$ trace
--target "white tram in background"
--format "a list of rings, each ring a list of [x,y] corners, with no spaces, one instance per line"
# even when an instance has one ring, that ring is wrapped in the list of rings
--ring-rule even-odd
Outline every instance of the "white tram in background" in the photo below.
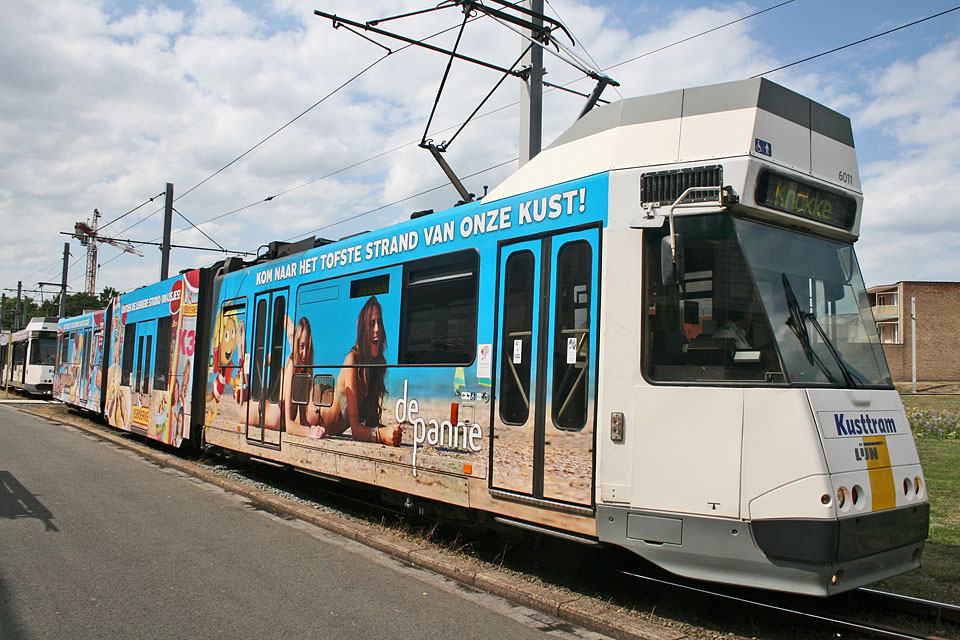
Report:
[[[882,352],[853,246],[859,234],[862,198],[850,119],[763,78],[627,99],[594,109],[481,200],[336,242],[272,243],[267,254],[247,263],[234,258],[115,299],[107,311],[104,363],[105,412],[111,423],[177,446],[213,446],[332,477],[376,486],[410,504],[422,499],[486,512],[501,523],[626,548],[674,573],[694,578],[824,597],[917,568],[928,529],[929,505],[912,433]]]
[[[33,317],[24,329],[3,335],[0,346],[0,358],[2,358],[2,383],[32,394],[49,395],[52,391],[56,354],[58,318]],[[8,349],[13,350],[8,355]]]

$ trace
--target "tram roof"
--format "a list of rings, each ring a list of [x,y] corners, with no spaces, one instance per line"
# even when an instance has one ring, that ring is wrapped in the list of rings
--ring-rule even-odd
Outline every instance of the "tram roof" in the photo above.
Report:
[[[755,78],[629,98],[595,108],[577,121],[550,145],[486,195],[483,201],[491,201],[600,172],[643,167],[664,169],[677,165],[749,157],[783,163],[798,171],[858,192],[860,188],[851,122],[848,117],[810,99],[764,78]],[[834,162],[824,163],[828,156],[845,158],[844,167],[853,178],[845,184],[838,182]],[[763,139],[772,144],[772,151],[760,156],[754,146]],[[831,152],[823,154],[824,143],[831,147]]]
[[[618,127],[756,107],[852,147],[854,143],[850,118],[765,78],[753,78],[744,80],[677,90],[662,93],[624,99],[592,110],[558,137],[548,148],[554,148],[575,140]]]

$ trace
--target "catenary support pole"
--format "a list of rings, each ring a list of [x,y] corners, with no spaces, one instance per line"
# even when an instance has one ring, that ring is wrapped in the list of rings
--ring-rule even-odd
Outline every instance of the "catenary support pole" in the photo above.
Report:
[[[59,307],[59,317],[64,319],[66,310],[66,297],[70,251],[70,245],[68,241],[64,245],[63,262],[61,284],[60,302]]]
[[[173,183],[166,183],[164,214],[163,237],[161,248],[161,263],[160,280],[166,280],[169,274],[169,266],[173,202]]]
[[[17,331],[20,327],[21,315],[22,282],[23,281],[18,281],[17,294],[17,301],[13,327],[13,331]]]
[[[521,90],[520,152],[519,163],[521,167],[541,151],[543,82],[543,49],[539,46],[532,46],[524,57],[522,64],[525,74]],[[524,6],[537,14],[543,14],[544,0],[525,0]],[[543,24],[542,18],[532,16],[530,21],[539,26]],[[521,47],[527,48],[529,41],[521,40]],[[537,34],[531,34],[534,38]]]

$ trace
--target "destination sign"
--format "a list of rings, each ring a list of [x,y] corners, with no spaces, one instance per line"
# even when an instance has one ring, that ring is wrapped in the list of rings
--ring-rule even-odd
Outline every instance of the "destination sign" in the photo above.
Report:
[[[856,201],[851,197],[769,171],[762,171],[757,181],[756,200],[758,204],[846,230],[850,230],[854,225],[856,214]]]

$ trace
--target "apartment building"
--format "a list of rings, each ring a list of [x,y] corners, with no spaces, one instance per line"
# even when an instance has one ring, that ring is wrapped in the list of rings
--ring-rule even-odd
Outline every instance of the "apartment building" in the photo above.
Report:
[[[911,299],[916,301],[917,379],[923,381],[960,381],[960,287],[960,282],[901,281],[894,284],[871,287],[867,291],[881,341],[894,382],[911,381],[912,374]]]

